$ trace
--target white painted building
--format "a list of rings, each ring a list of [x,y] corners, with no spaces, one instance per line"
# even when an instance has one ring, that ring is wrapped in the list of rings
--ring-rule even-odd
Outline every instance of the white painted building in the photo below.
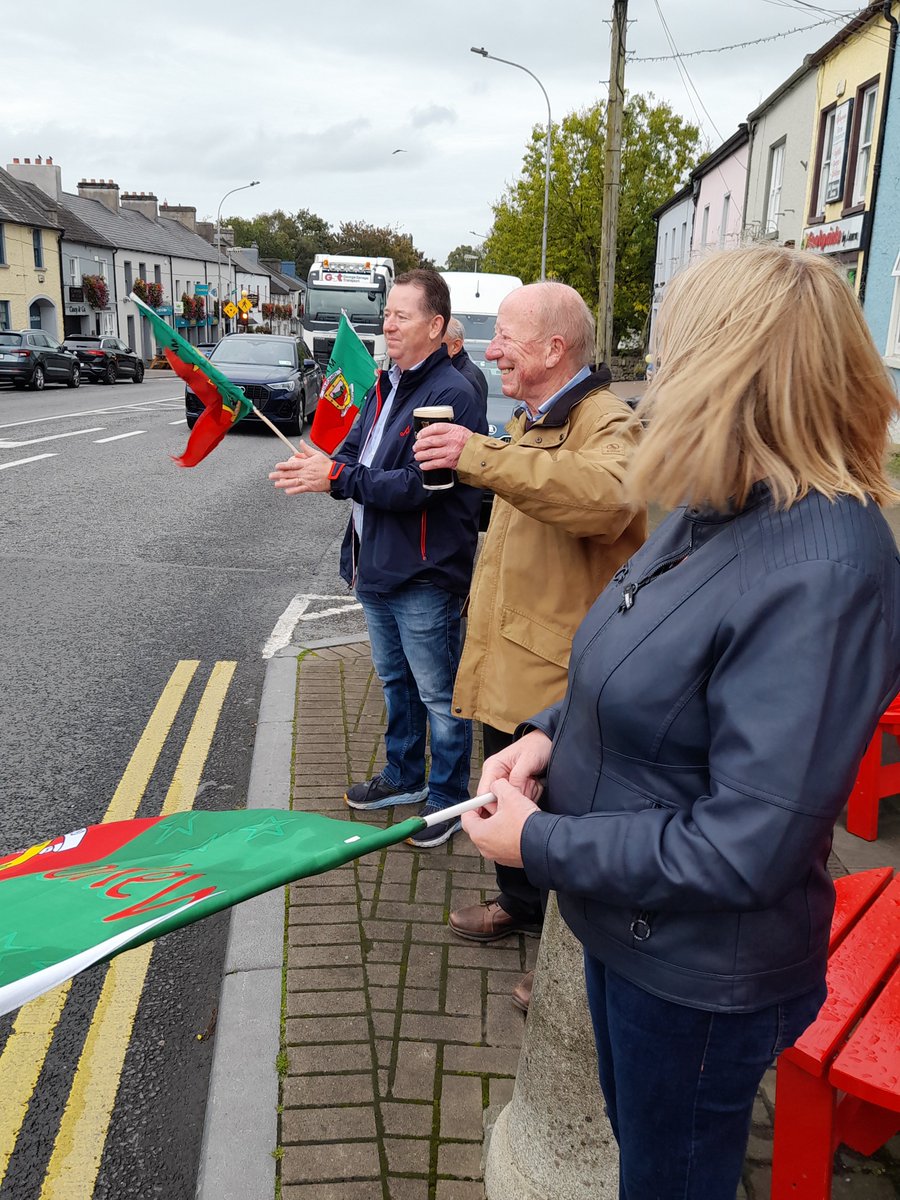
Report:
[[[664,296],[667,283],[690,261],[694,212],[693,183],[689,182],[652,214],[657,222],[657,237],[649,343],[650,351],[655,345],[655,326],[658,309]]]

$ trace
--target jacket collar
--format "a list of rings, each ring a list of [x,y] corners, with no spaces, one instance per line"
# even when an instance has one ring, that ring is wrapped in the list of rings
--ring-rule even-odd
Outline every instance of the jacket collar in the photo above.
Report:
[[[604,362],[592,370],[590,375],[579,383],[565,390],[549,411],[535,422],[547,427],[559,427],[567,422],[571,409],[593,391],[606,387],[612,380],[611,372]],[[523,407],[516,411],[517,416],[523,412],[528,416],[528,409]]]
[[[730,501],[726,509],[718,510],[708,506],[695,506],[684,509],[684,516],[689,520],[710,524],[726,522],[759,506],[770,498],[770,491],[767,482],[762,480],[753,485],[744,504],[739,509]]]

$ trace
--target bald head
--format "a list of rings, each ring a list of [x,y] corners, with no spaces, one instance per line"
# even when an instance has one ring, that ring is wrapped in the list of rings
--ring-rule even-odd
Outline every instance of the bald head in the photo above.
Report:
[[[494,338],[485,354],[488,359],[496,362],[501,373],[504,394],[523,401],[533,411],[592,361],[594,349],[594,321],[584,301],[576,290],[560,282],[550,281],[525,286],[510,293],[500,305]]]

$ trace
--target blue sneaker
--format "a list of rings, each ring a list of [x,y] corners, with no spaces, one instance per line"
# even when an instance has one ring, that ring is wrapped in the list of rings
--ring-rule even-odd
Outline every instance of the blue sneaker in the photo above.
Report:
[[[419,849],[436,847],[446,842],[457,832],[461,829],[461,820],[457,817],[446,821],[433,824],[413,834],[406,839],[407,843]],[[424,817],[442,811],[438,805],[426,804],[419,816]]]
[[[345,803],[354,810],[376,810],[392,806],[418,803],[427,798],[427,787],[425,783],[412,790],[400,790],[388,783],[379,775],[370,780],[350,785],[344,796]]]

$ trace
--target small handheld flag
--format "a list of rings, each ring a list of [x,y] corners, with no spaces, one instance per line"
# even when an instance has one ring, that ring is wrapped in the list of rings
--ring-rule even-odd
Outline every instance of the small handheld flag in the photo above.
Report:
[[[228,430],[254,408],[241,389],[225,376],[172,328],[150,307],[133,293],[129,297],[150,322],[157,342],[173,370],[194,392],[205,407],[192,430],[184,453],[173,460],[181,466],[190,467],[197,465],[221,442]]]
[[[322,873],[370,852],[395,844],[428,826],[493,800],[486,794],[425,817],[414,817],[386,828],[314,814],[262,809],[217,812],[197,811],[90,826],[0,858],[0,1015],[7,1013],[94,964],[258,894],[300,878]]]
[[[343,313],[320,393],[309,438],[327,454],[331,454],[343,440],[351,428],[365,396],[374,383],[376,375],[375,361]]]

